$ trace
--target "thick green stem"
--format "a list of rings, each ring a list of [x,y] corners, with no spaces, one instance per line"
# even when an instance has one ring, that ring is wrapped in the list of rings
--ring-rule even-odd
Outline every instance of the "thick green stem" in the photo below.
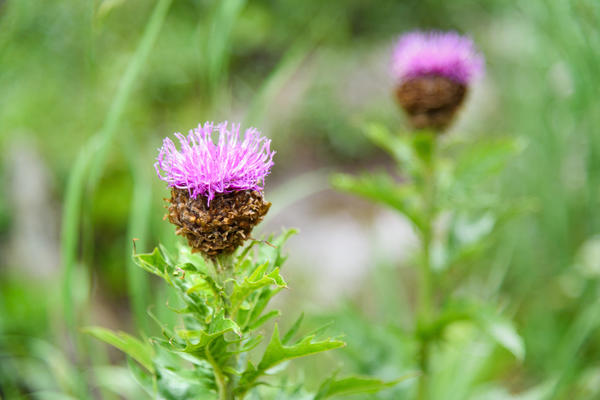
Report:
[[[219,400],[226,400],[233,399],[232,394],[230,398],[227,393],[228,386],[226,378],[221,368],[212,355],[210,349],[210,345],[205,346],[205,354],[208,361],[212,367],[216,382],[218,391]]]
[[[419,338],[420,342],[419,355],[419,367],[422,373],[419,379],[418,394],[418,399],[423,400],[428,399],[427,392],[429,369],[429,338],[423,332],[431,324],[432,310],[432,298],[431,271],[429,259],[430,255],[429,249],[431,239],[429,234],[424,236],[423,241],[423,259],[420,270],[419,294],[418,324],[420,332]]]
[[[429,353],[430,349],[428,340],[422,340],[420,345],[419,356],[419,368],[421,369],[422,373],[419,378],[418,387],[418,393],[417,400],[426,400],[428,397],[429,373],[428,369],[429,359]]]
[[[422,258],[419,272],[419,291],[418,314],[419,366],[422,373],[419,379],[417,399],[421,400],[425,400],[429,398],[428,392],[430,368],[429,369],[430,351],[430,339],[428,331],[434,318],[433,298],[431,262],[431,250],[436,212],[436,204],[435,171],[434,167],[436,162],[435,157],[435,137],[432,144],[430,159],[425,168],[423,191],[423,198],[426,212],[425,225],[422,232]]]
[[[429,235],[424,235],[423,242],[423,260],[420,270],[419,294],[418,324],[420,333],[419,336],[419,367],[422,373],[419,379],[418,394],[418,400],[424,400],[428,398],[427,392],[429,373],[429,360],[430,344],[428,336],[424,333],[430,325],[432,320],[432,292],[431,271],[429,259],[430,255],[429,249],[430,245],[430,239]]]
[[[219,400],[236,400],[235,391],[237,385],[237,376],[223,371],[224,366],[238,369],[238,357],[236,354],[236,350],[231,348],[239,345],[231,342],[229,346],[233,354],[227,361],[226,365],[222,366],[215,361],[207,346],[207,358],[212,367],[217,384]],[[235,279],[235,270],[234,261],[231,255],[224,255],[216,258],[212,260],[218,284],[222,286],[224,293],[222,307],[224,308],[226,317],[235,319],[235,315],[232,315],[231,305],[229,301],[229,297],[233,289],[233,284],[232,280]]]

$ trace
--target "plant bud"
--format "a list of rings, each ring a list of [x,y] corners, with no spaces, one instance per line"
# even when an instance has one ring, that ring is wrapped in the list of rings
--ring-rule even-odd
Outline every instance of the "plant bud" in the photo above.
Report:
[[[453,32],[411,32],[400,37],[394,49],[392,64],[393,73],[397,83],[395,93],[397,101],[404,110],[412,126],[417,129],[428,129],[440,132],[448,127],[464,100],[469,85],[476,76],[483,74],[484,64],[483,56],[477,52],[471,39]]]

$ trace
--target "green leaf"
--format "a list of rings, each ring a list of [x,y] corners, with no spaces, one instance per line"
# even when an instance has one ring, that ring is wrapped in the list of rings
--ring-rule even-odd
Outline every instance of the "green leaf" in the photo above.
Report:
[[[39,390],[41,391],[36,391],[32,393],[35,397],[33,398],[48,400],[78,400],[78,398],[63,393],[44,390]]]
[[[258,258],[261,260],[269,260],[271,268],[276,268],[281,267],[287,258],[287,256],[283,256],[282,253],[283,246],[287,241],[292,236],[298,232],[294,229],[287,229],[282,234],[275,238],[269,238],[270,245],[263,243],[259,248],[259,254]]]
[[[502,346],[514,355],[518,360],[523,361],[525,354],[525,347],[524,342],[520,335],[517,332],[511,321],[498,315],[489,315],[480,317],[479,322],[482,329],[495,340],[498,344]]]
[[[184,399],[203,400],[215,400],[214,378],[211,375],[209,379],[205,375],[203,369],[196,368],[190,369],[170,366],[166,366],[157,365],[158,378],[156,384],[159,395],[166,400],[180,400]]]
[[[499,140],[491,140],[469,146],[458,156],[454,176],[456,183],[462,186],[467,186],[483,182],[502,171],[509,160],[522,151],[525,147],[523,140],[517,139],[501,139]]]
[[[248,325],[247,329],[251,331],[255,330],[273,318],[277,317],[281,315],[281,312],[278,310],[271,310],[271,311],[263,315],[255,321]]]
[[[310,336],[311,335],[316,337],[319,336],[329,329],[334,323],[333,321],[329,321],[321,326],[309,332],[306,336]]]
[[[518,360],[522,361],[525,356],[525,346],[523,340],[516,330],[512,322],[488,307],[484,307],[474,303],[468,302],[463,302],[459,303],[453,303],[446,307],[439,316],[437,320],[424,334],[433,337],[439,337],[447,327],[456,322],[465,321],[471,322],[489,336],[500,345],[513,354]]]
[[[244,325],[254,325],[262,318],[261,314],[264,310],[272,298],[284,288],[277,287],[273,289],[263,289],[260,293],[252,308],[248,314],[248,322]]]
[[[291,359],[305,356],[345,346],[344,342],[332,339],[328,339],[321,341],[313,342],[315,335],[310,335],[305,337],[295,344],[291,346],[286,346],[282,344],[277,323],[274,327],[273,335],[260,363],[259,362],[258,368],[265,371],[282,362]]]
[[[302,322],[304,317],[304,313],[301,313],[299,317],[292,326],[289,330],[284,336],[282,343],[284,344],[288,344],[293,338],[296,333],[297,333]]]
[[[321,400],[335,396],[374,393],[392,387],[401,382],[407,379],[415,377],[419,374],[414,373],[412,374],[408,374],[402,377],[392,381],[384,381],[376,378],[357,376],[352,376],[340,379],[336,379],[336,373],[330,378],[323,382],[313,400]]]
[[[499,224],[498,217],[491,212],[475,213],[469,213],[461,212],[454,215],[450,218],[446,245],[442,246],[437,258],[437,264],[433,267],[437,270],[443,270],[462,263],[471,259],[482,253],[492,242],[494,235],[493,235]]]
[[[191,352],[197,352],[201,351],[215,339],[223,335],[228,332],[233,332],[240,336],[242,335],[239,327],[233,320],[224,317],[224,311],[221,311],[213,318],[208,327],[208,330],[195,330],[181,329],[176,331],[177,335],[186,342],[186,347],[182,351]]]
[[[87,327],[83,331],[117,348],[138,362],[151,373],[155,371],[152,359],[154,354],[151,346],[149,343],[145,343],[124,332],[115,332],[99,327]]]
[[[376,145],[387,152],[400,164],[406,166],[414,164],[415,160],[414,152],[410,141],[408,138],[391,134],[387,128],[382,125],[374,123],[370,123],[364,128],[366,136]]]
[[[207,262],[202,256],[197,253],[192,253],[191,249],[188,245],[179,244],[178,251],[178,264],[188,264],[192,266],[195,271],[201,272],[208,275],[211,268],[207,265]],[[163,250],[163,255],[167,256],[166,255]],[[168,263],[169,259],[165,257]],[[171,264],[175,264],[175,262],[170,262]]]
[[[155,379],[153,375],[149,375],[147,371],[139,366],[140,365],[136,363],[129,358],[127,360],[129,369],[135,380],[138,385],[152,398],[159,400],[163,400],[163,397],[157,395],[157,389],[155,383]]]
[[[398,211],[407,217],[417,228],[423,228],[422,206],[415,188],[412,184],[406,183],[401,185],[393,180],[388,174],[382,172],[375,174],[367,174],[357,177],[345,174],[337,174],[332,177],[332,185],[339,190],[348,192],[387,206]]]
[[[241,353],[248,352],[252,350],[261,343],[264,337],[262,335],[258,335],[244,343],[243,344],[239,349],[234,352],[240,354]]]
[[[164,279],[168,282],[171,283],[170,277],[169,276],[173,269],[173,267],[166,261],[165,257],[159,248],[155,248],[152,253],[135,254],[133,257],[136,264],[147,271]]]
[[[346,346],[344,342],[333,339],[328,339],[321,341],[313,342],[315,335],[310,335],[303,338],[292,346],[285,346],[280,339],[279,329],[277,324],[275,324],[271,339],[258,366],[256,367],[249,363],[240,380],[239,391],[243,393],[252,387],[257,379],[268,370],[285,361],[318,353]]]
[[[187,294],[198,294],[198,293],[211,296],[218,297],[221,295],[221,287],[216,283],[212,277],[202,272],[196,272],[198,273],[193,273],[192,284],[185,292]]]
[[[281,288],[287,287],[287,285],[279,273],[279,268],[276,268],[268,274],[265,273],[270,263],[266,262],[258,267],[256,269],[250,276],[245,278],[241,284],[234,282],[234,288],[230,298],[231,308],[234,315],[245,299],[252,293],[259,289],[272,285]]]

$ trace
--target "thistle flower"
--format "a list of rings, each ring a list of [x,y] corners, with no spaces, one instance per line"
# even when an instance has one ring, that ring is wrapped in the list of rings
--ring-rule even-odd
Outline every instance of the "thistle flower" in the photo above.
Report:
[[[264,200],[262,194],[264,179],[270,172],[275,152],[270,150],[270,140],[264,137],[254,128],[247,129],[242,140],[239,133],[240,125],[232,124],[230,130],[226,121],[217,125],[207,121],[204,126],[200,125],[186,136],[179,133],[174,133],[180,143],[180,151],[170,138],[165,138],[159,152],[155,166],[158,176],[172,188],[168,216],[170,222],[177,226],[176,234],[186,237],[193,251],[197,251],[211,257],[232,252],[248,238],[253,227],[260,222],[271,205]],[[217,142],[213,141],[213,131],[218,133]]]
[[[427,128],[437,130],[443,130],[448,126],[464,99],[468,86],[472,80],[484,71],[484,58],[477,51],[472,40],[455,32],[412,32],[404,35],[399,39],[393,53],[392,70],[397,83],[396,96],[399,103],[407,113],[410,121],[418,129]]]

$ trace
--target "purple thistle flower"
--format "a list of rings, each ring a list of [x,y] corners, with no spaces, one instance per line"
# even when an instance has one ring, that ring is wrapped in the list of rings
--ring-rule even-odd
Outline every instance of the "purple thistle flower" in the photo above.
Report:
[[[395,46],[393,53],[392,68],[395,78],[401,82],[414,78],[426,76],[439,76],[447,78],[464,85],[469,84],[472,79],[484,71],[484,58],[476,49],[472,39],[454,32],[422,32],[416,31],[402,35]]]
[[[239,134],[240,124],[231,124],[231,130],[227,129],[227,122],[220,123],[214,128],[218,133],[217,143],[213,143],[213,122],[206,122],[203,127],[200,123],[197,128],[189,131],[187,137],[179,133],[173,134],[178,138],[182,149],[178,150],[170,138],[165,138],[158,154],[157,161],[154,165],[160,179],[168,183],[169,187],[187,189],[191,198],[196,199],[198,195],[207,197],[207,205],[214,198],[216,193],[229,193],[237,191],[250,190],[262,191],[264,178],[270,173],[275,152],[270,150],[270,139],[264,138],[256,128],[247,128],[242,141]]]

